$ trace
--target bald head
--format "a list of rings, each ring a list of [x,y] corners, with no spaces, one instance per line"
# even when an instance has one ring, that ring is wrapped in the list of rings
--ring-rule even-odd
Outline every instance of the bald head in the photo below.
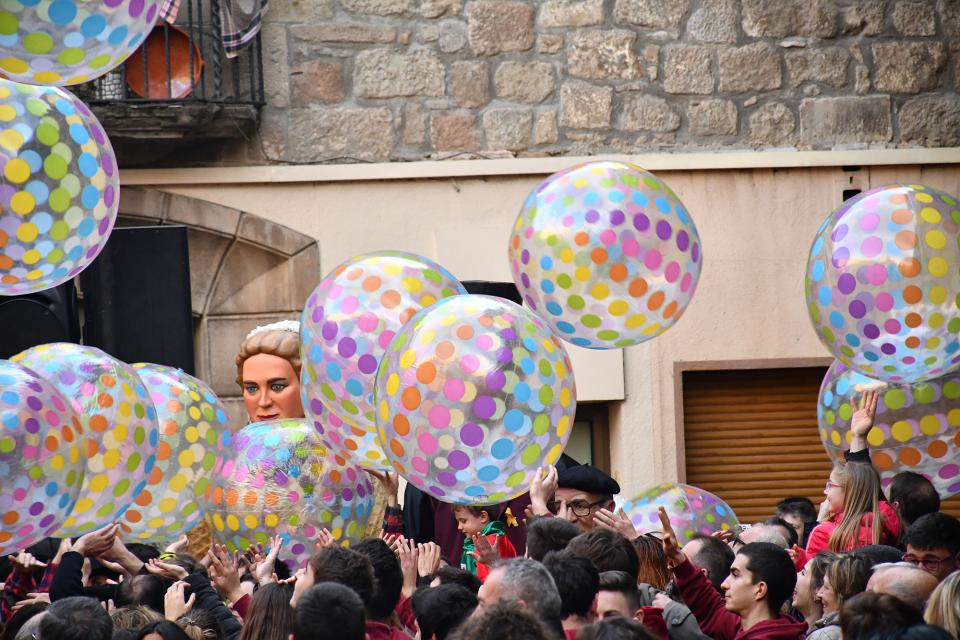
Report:
[[[765,524],[757,524],[742,532],[739,537],[746,544],[757,542],[765,542],[774,544],[784,549],[788,548],[788,541],[779,527]]]
[[[922,613],[927,601],[939,583],[936,577],[920,568],[908,563],[900,562],[896,563],[879,564],[875,567],[866,587],[867,591],[888,594],[899,598]]]

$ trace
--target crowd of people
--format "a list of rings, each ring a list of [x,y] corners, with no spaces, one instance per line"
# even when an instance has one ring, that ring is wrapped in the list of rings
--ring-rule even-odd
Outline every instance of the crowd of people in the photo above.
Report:
[[[595,467],[568,463],[538,472],[527,495],[509,504],[477,507],[443,505],[408,494],[400,509],[394,474],[374,473],[389,499],[381,535],[346,548],[324,534],[307,565],[294,571],[284,563],[282,539],[234,553],[215,543],[201,559],[186,552],[186,537],[163,549],[121,541],[117,524],[106,526],[72,541],[48,539],[7,559],[2,601],[3,640],[319,640],[642,639],[905,639],[960,640],[960,520],[940,511],[940,498],[928,479],[908,471],[895,476],[885,495],[865,442],[876,408],[876,395],[867,392],[853,415],[851,449],[828,477],[819,511],[808,498],[791,497],[771,507],[771,519],[736,530],[697,536],[681,545],[663,507],[657,531],[637,531],[627,516],[614,507],[619,483]]]

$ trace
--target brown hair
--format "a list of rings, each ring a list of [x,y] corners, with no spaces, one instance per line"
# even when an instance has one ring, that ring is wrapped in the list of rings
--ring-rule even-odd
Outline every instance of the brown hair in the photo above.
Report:
[[[830,586],[836,595],[838,607],[855,595],[864,592],[871,573],[872,566],[869,559],[865,555],[858,553],[847,553],[840,556],[828,566],[826,576],[830,582]]]
[[[666,558],[661,541],[650,536],[642,535],[634,539],[633,543],[639,558],[639,574],[637,582],[649,584],[659,590],[664,590],[673,578],[668,568]]]
[[[833,551],[844,551],[858,546],[861,521],[865,515],[871,514],[870,533],[868,544],[878,544],[883,524],[879,508],[879,499],[882,494],[879,476],[873,466],[866,463],[852,462],[845,465],[836,465],[833,470],[838,474],[844,493],[843,517],[829,538],[829,549]]]
[[[457,511],[462,510],[466,511],[475,517],[479,518],[483,512],[487,514],[489,522],[500,520],[503,511],[502,510],[501,505],[479,506],[461,505],[454,505],[452,509],[454,516],[456,516]]]
[[[941,627],[956,637],[960,637],[960,571],[955,571],[944,579],[934,591],[928,600],[924,614],[925,621],[929,624]]]
[[[300,346],[299,333],[285,330],[274,329],[257,333],[245,339],[241,344],[239,353],[236,358],[237,372],[236,383],[242,387],[243,379],[243,363],[250,357],[260,354],[274,355],[288,360],[291,364],[295,373],[299,377],[301,373]]]

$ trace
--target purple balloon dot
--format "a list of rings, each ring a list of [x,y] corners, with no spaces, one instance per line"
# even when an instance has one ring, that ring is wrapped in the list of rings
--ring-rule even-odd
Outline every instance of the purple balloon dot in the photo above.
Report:
[[[371,374],[376,371],[378,364],[376,358],[369,354],[363,354],[358,360],[357,366],[362,373],[367,374]]]
[[[639,231],[646,231],[650,226],[650,220],[646,215],[642,213],[638,213],[633,219],[633,224],[635,228]]]
[[[694,243],[691,250],[691,258],[695,263],[699,261],[700,253],[699,243]]]
[[[338,353],[342,356],[340,357],[348,358],[352,356],[356,353],[356,343],[351,337],[343,337],[338,344]]]
[[[36,411],[42,408],[42,403],[39,398],[30,395],[27,399],[27,406],[32,410]]]
[[[470,463],[470,457],[465,453],[458,450],[453,450],[447,457],[448,462],[451,467],[458,470],[466,469]],[[464,435],[461,431],[461,437]],[[482,432],[481,434],[480,433],[482,439]]]
[[[488,396],[478,396],[473,405],[473,408],[476,415],[482,419],[489,419],[496,412],[496,405],[494,400]]]
[[[888,343],[884,343],[881,347],[882,352],[887,355],[891,355],[895,354],[897,350],[895,345]]]
[[[599,218],[599,213],[595,210],[589,210],[585,215],[585,220],[589,223],[596,223]]]
[[[505,328],[500,334],[503,339],[507,341],[511,341],[516,339],[517,335],[515,330],[511,328]]]
[[[108,217],[104,217],[100,222],[98,228],[98,233],[102,236],[106,234],[110,227],[111,223],[111,219]]]
[[[523,287],[529,289],[530,287],[530,281],[528,276],[525,272],[521,276],[521,280]]]
[[[319,324],[323,318],[324,314],[324,308],[321,306],[316,306],[312,311],[311,315],[311,319],[315,324]]]
[[[128,7],[128,12],[131,17],[135,18],[139,17],[142,13],[144,9],[144,0],[131,0],[131,1]]]
[[[858,319],[863,318],[866,313],[866,306],[862,301],[858,300],[853,300],[848,307],[849,312],[851,316]]]
[[[442,472],[437,475],[437,480],[442,484],[447,487],[451,487],[455,486],[457,482],[455,475],[449,472]]]
[[[42,518],[39,524],[40,528],[45,528],[51,525],[54,521],[56,517],[54,514],[49,514]]]
[[[846,235],[848,231],[848,227],[844,224],[840,224],[835,227],[831,235],[831,241],[837,242],[843,239]]]
[[[617,209],[610,212],[609,220],[612,225],[619,225],[624,223],[625,219],[625,215],[623,211]]]
[[[530,254],[528,250],[524,249],[521,254],[521,262],[525,265],[529,263],[530,258]]]
[[[109,185],[105,188],[103,198],[105,203],[107,207],[112,207],[114,203],[115,193],[113,185]]]
[[[880,328],[873,324],[868,324],[864,326],[862,331],[864,336],[871,340],[879,337],[880,333]]]
[[[38,432],[40,427],[39,421],[31,417],[24,421],[24,426],[27,432],[34,434]]]
[[[849,250],[845,247],[840,247],[833,253],[831,262],[835,268],[841,269],[845,267],[849,260],[850,254]]]
[[[336,336],[338,331],[338,327],[336,323],[327,321],[323,324],[321,332],[324,339],[328,340],[333,340]]]
[[[856,289],[856,279],[852,274],[844,273],[837,279],[837,287],[840,292],[844,294],[850,294]]]
[[[679,250],[684,252],[688,249],[689,245],[689,237],[686,231],[682,230],[677,233],[676,239],[676,243]]]
[[[496,370],[486,375],[486,384],[489,390],[494,391],[500,390],[505,386],[506,382],[505,374],[500,370]]]
[[[29,508],[29,512],[31,516],[36,516],[43,512],[44,508],[43,503],[39,502],[34,502]]]
[[[348,502],[352,500],[354,496],[353,491],[349,488],[345,488],[342,493],[343,501]]]
[[[501,363],[507,363],[512,361],[513,357],[513,353],[511,349],[507,347],[502,347],[496,351],[496,355],[497,361]]]
[[[656,230],[657,236],[662,240],[668,240],[672,235],[672,228],[669,222],[665,220],[662,220],[657,223]]]
[[[469,446],[478,446],[483,442],[484,438],[483,430],[477,425],[473,423],[467,423],[460,429],[460,438],[464,445]]]

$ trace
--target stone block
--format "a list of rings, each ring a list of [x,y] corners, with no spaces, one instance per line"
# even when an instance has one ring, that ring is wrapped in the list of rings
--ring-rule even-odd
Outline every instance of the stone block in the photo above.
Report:
[[[723,136],[736,135],[738,131],[737,107],[731,100],[711,99],[712,100],[693,101],[688,105],[687,114],[689,132],[694,135],[709,136]]]
[[[302,251],[307,247],[316,243],[315,239],[280,224],[268,220],[260,216],[242,213],[237,237],[286,257],[292,256]]]
[[[489,78],[488,66],[486,62],[479,61],[457,61],[451,67],[451,76],[450,80],[451,94],[458,105],[465,108],[475,108],[485,105],[490,101]]]
[[[425,143],[426,137],[428,114],[426,109],[419,103],[410,101],[405,104],[403,109],[404,117],[404,123],[402,135],[402,140],[403,144],[411,146],[419,146]]]
[[[926,147],[951,147],[960,146],[960,100],[956,95],[915,98],[907,102],[901,107],[898,118],[901,142]]]
[[[293,297],[295,301],[299,300],[301,306],[321,280],[324,274],[321,270],[321,259],[319,243],[315,241],[290,258],[290,264],[293,275]]]
[[[236,209],[190,197],[173,194],[168,194],[167,199],[167,213],[165,221],[169,223],[179,223],[191,227],[204,229],[227,236],[233,236],[238,228],[241,212]]]
[[[335,11],[334,0],[285,0],[273,3],[263,17],[264,23],[300,23],[309,24],[333,18]]]
[[[557,112],[554,110],[537,113],[534,124],[534,139],[533,141],[535,145],[550,144],[558,143],[559,135],[557,120]]]
[[[715,79],[711,69],[711,52],[707,47],[699,46],[677,46],[664,49],[664,70],[663,82],[664,92],[675,94],[709,94],[714,91]]]
[[[290,35],[298,40],[312,44],[389,44],[394,42],[397,36],[397,29],[388,26],[338,22],[337,24],[298,25],[289,27]]]
[[[737,8],[734,0],[702,0],[700,7],[692,13],[686,24],[686,33],[689,40],[713,43],[735,43],[737,38]]]
[[[530,62],[508,61],[501,64],[495,72],[494,81],[497,97],[514,102],[522,102],[534,104],[542,102],[553,94],[555,87],[553,68],[552,64],[540,62]]]
[[[442,63],[435,53],[427,50],[420,50],[409,53],[405,53],[389,49],[374,49],[359,52],[354,59],[353,89],[356,96],[366,98],[383,98],[425,96],[443,96],[445,89],[445,71]]]
[[[561,87],[561,126],[576,129],[596,129],[609,128],[611,121],[613,91],[612,87],[603,87],[581,82],[568,82]]]
[[[463,10],[464,0],[422,0],[420,7],[420,13],[423,17],[432,19],[444,16],[450,16],[459,14]]]
[[[820,49],[809,49],[787,52],[784,56],[791,86],[796,87],[808,82],[816,82],[839,88],[847,85],[850,56],[845,49],[838,47],[827,47]]]
[[[769,103],[758,108],[749,115],[748,122],[748,140],[752,145],[762,147],[776,147],[791,146],[796,143],[796,117],[784,103]]]
[[[542,34],[538,37],[537,44],[537,52],[544,54],[554,54],[560,52],[563,47],[563,36],[556,34]]]
[[[508,52],[531,50],[534,42],[534,9],[529,3],[509,0],[474,0],[467,8],[469,38],[470,46],[476,56],[490,56]]]
[[[287,139],[286,160],[296,162],[319,162],[333,159],[352,158],[367,161],[384,161],[390,158],[396,137],[392,112],[386,108],[289,109],[290,119],[297,127]]]
[[[477,127],[476,115],[466,112],[437,112],[431,116],[431,143],[436,151],[480,151],[480,133]]]
[[[792,36],[827,38],[834,34],[836,27],[834,12],[834,0],[742,0],[741,7],[743,29],[746,35],[759,38],[782,38]]]
[[[885,17],[885,5],[883,0],[858,0],[850,6],[842,7],[840,17],[840,34],[845,35],[876,36],[883,32]]]
[[[689,0],[616,0],[614,7],[614,18],[617,23],[634,25],[648,28],[669,29],[678,29],[683,16],[688,12]]]
[[[453,53],[459,51],[465,47],[468,41],[467,28],[464,22],[457,20],[444,20],[439,25],[437,42],[439,50],[445,53]]]
[[[650,95],[636,94],[626,94],[623,98],[623,107],[621,111],[621,119],[620,128],[626,131],[640,131],[669,132],[677,130],[680,125],[680,114],[664,99]]]
[[[486,110],[482,117],[482,125],[485,133],[486,143],[486,148],[490,150],[500,150],[517,151],[524,150],[530,147],[532,142],[533,114],[531,109],[503,108],[495,108]]]
[[[864,65],[857,65],[854,73],[855,77],[854,86],[855,93],[858,95],[864,95],[870,91],[871,85],[869,68]]]
[[[894,27],[899,34],[905,36],[932,36],[936,34],[936,14],[932,5],[927,1],[906,0],[897,3],[894,8],[893,15],[893,21]]]
[[[212,288],[223,257],[233,240],[229,237],[213,234],[193,228],[188,228],[188,246],[190,267],[191,309],[194,314],[201,315],[206,312],[207,299]]]
[[[780,88],[782,84],[782,73],[779,52],[776,48],[764,43],[758,43],[739,47],[730,47],[721,49],[718,59],[719,65],[719,91],[731,93],[762,91]]]
[[[864,97],[832,97],[805,99],[801,102],[799,111],[801,140],[808,145],[831,148],[836,145],[859,143],[884,143],[892,140],[891,99],[886,95],[875,95]]]
[[[118,210],[118,215],[127,215],[160,220],[165,218],[168,195],[164,192],[153,189],[147,189],[136,187],[129,187],[123,186],[120,191]],[[228,235],[233,235],[231,230]]]
[[[290,73],[290,88],[292,95],[292,105],[299,107],[304,107],[313,104],[335,104],[344,100],[343,63],[335,62],[309,61]]]
[[[260,140],[260,146],[265,160],[272,161],[286,161],[289,119],[289,109],[272,107],[268,104],[260,110],[260,123],[257,133]]]
[[[265,98],[268,103],[275,107],[284,108],[290,106],[290,74],[288,62],[287,26],[283,24],[264,23],[261,32],[263,40],[270,45],[262,47],[263,60],[262,65]]]
[[[874,85],[877,90],[894,93],[915,93],[932,90],[939,85],[939,72],[944,68],[947,57],[944,45],[939,42],[918,42],[897,41],[872,44],[875,69]]]
[[[606,79],[635,80],[643,77],[643,67],[641,61],[634,49],[637,34],[627,30],[577,30],[567,36],[567,52],[568,72],[570,76],[588,79]]]
[[[944,34],[953,39],[960,38],[960,4],[954,0],[937,0],[937,9],[940,17],[940,21]]]
[[[411,17],[415,9],[415,0],[340,0],[341,4],[345,10],[353,13],[383,16],[396,16]]]
[[[304,302],[293,300],[292,274],[286,257],[245,242],[237,242],[229,251],[214,290],[211,294],[209,313],[216,315],[291,311]]]
[[[578,27],[600,25],[603,21],[603,0],[546,0],[540,4],[540,11],[537,25],[541,28]]]

